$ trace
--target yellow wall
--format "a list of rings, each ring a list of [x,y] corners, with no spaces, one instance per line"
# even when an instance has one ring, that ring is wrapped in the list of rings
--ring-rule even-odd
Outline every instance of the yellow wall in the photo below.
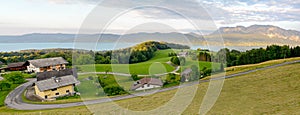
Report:
[[[47,90],[42,92],[38,89],[37,85],[35,85],[35,89],[36,95],[41,96],[39,97],[45,98],[45,95],[47,95],[49,100],[49,98],[53,98],[59,96],[63,96],[67,94],[69,94],[65,92],[68,90],[71,92],[69,93],[74,93],[74,90],[73,85],[70,85],[62,87],[57,88],[57,90],[55,91]],[[59,93],[59,95],[56,95],[56,93]]]

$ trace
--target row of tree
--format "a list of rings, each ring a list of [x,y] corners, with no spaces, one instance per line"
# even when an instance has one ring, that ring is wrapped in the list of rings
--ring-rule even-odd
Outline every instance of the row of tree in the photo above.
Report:
[[[221,49],[212,59],[214,59],[215,62],[226,63],[227,63],[227,67],[232,66],[249,64],[253,64],[276,59],[281,59],[293,57],[299,57],[300,55],[300,48],[299,46],[295,47],[291,47],[286,45],[282,46],[276,45],[270,45],[272,46],[268,46],[265,48],[261,48],[249,50],[242,52],[235,50],[230,50],[226,48],[225,49]]]
[[[23,62],[28,60],[44,58],[57,57],[62,57],[68,61],[70,65],[73,63],[78,65],[85,64],[105,64],[118,63],[122,64],[135,63],[146,61],[150,59],[154,56],[154,52],[158,50],[174,48],[175,49],[188,49],[189,47],[184,45],[152,41],[148,41],[129,48],[119,49],[120,50],[106,51],[95,51],[97,52],[86,50],[81,50],[75,49],[77,50],[69,49],[56,49],[34,50],[24,50],[16,52],[0,52],[0,61],[7,64],[9,63],[18,62]]]

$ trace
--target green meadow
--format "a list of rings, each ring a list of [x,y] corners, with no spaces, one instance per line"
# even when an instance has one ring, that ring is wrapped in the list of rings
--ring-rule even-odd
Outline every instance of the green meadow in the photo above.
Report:
[[[262,70],[249,74],[237,77],[226,79],[221,92],[216,103],[212,107],[208,114],[242,114],[246,113],[251,114],[299,114],[300,104],[300,99],[299,94],[300,90],[300,86],[299,82],[300,78],[300,64],[290,64],[292,65],[287,65],[270,69]],[[123,100],[112,102],[115,104],[109,103],[98,104],[87,106],[83,106],[67,108],[57,109],[43,110],[25,111],[13,110],[6,107],[0,107],[1,114],[91,114],[100,112],[101,113],[109,113],[114,112],[116,115],[125,112],[118,109],[118,107],[122,107],[132,111],[147,111],[152,110],[165,104],[171,99],[172,99],[178,90],[177,89],[159,93]],[[197,85],[198,89],[192,101],[183,112],[183,114],[198,114],[200,107],[209,85],[209,83],[202,83]],[[182,96],[183,101],[187,99]],[[177,112],[173,110],[174,113]],[[127,113],[131,112],[126,111]]]

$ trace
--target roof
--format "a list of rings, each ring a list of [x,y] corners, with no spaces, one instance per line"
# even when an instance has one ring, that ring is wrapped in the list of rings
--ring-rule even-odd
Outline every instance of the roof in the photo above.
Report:
[[[9,63],[7,66],[7,68],[20,67],[24,65],[26,63],[24,62],[19,62],[15,63]]]
[[[33,60],[29,60],[27,61],[33,65],[38,68],[41,67],[45,67],[53,65],[64,64],[68,64],[68,63],[64,58],[60,57],[56,57],[52,58],[39,59]]]
[[[141,79],[135,82],[131,88],[133,90],[134,90],[144,85],[145,84],[157,85],[162,86],[163,84],[161,80],[160,79],[152,78],[145,78]]]
[[[184,70],[181,74],[182,75],[186,75],[192,72],[192,69],[190,68],[188,68]]]
[[[57,88],[70,85],[79,83],[79,81],[72,75],[66,75],[68,76],[58,77],[59,78],[55,77],[49,79],[38,81],[35,83],[40,91],[44,91]]]
[[[52,78],[53,77],[61,77],[69,75],[73,75],[76,79],[77,77],[77,73],[76,69],[66,69],[58,71],[54,70],[56,71],[51,71],[41,72],[37,73],[37,81],[39,81]]]
[[[187,54],[187,52],[179,52],[178,55],[181,56],[186,56]]]

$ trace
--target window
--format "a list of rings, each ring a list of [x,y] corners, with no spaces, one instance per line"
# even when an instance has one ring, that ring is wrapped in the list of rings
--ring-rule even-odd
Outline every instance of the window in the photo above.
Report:
[[[59,95],[59,93],[54,94],[57,95]]]
[[[144,88],[144,85],[141,87]]]
[[[47,97],[49,96],[45,95],[45,99],[49,98]]]
[[[69,93],[71,91],[67,90],[66,89],[66,93]]]
[[[58,89],[56,88],[52,89],[50,90],[52,91],[56,91]]]
[[[147,87],[150,87],[150,84],[147,84]]]

